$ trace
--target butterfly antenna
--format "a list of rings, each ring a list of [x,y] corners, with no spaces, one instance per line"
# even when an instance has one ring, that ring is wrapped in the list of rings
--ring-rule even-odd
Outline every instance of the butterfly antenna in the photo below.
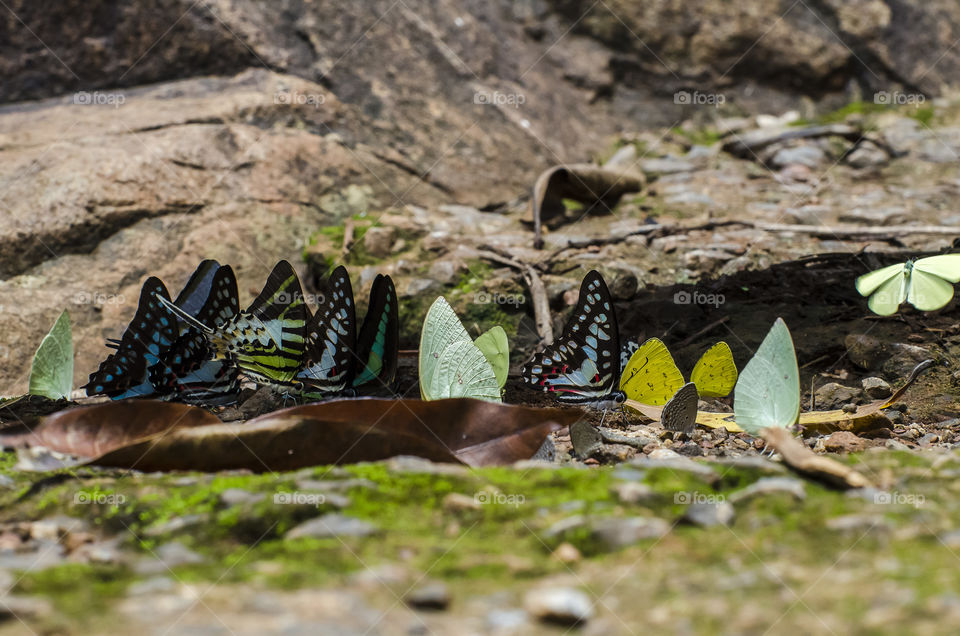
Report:
[[[200,330],[206,334],[213,334],[215,330],[202,323],[169,300],[161,296],[154,294],[158,301],[173,314],[191,326]]]

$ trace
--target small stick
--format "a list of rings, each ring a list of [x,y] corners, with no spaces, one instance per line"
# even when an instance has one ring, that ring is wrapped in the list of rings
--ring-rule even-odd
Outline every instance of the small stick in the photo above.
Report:
[[[350,251],[352,250],[354,242],[355,224],[353,219],[349,219],[345,222],[344,229],[344,234],[343,243],[341,251],[341,260],[345,260]]]
[[[518,270],[522,273],[531,295],[537,331],[544,344],[548,345],[552,344],[554,339],[548,299],[544,283],[534,268],[530,265],[499,254],[489,249],[478,249],[474,252],[481,258],[505,265]]]
[[[690,336],[675,345],[676,350],[682,348],[690,344],[698,338],[706,333],[723,324],[729,320],[730,316],[724,316],[724,317],[709,324]]]

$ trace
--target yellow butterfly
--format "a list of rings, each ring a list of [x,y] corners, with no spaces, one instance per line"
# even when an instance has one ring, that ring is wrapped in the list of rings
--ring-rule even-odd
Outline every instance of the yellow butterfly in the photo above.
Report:
[[[644,404],[657,406],[666,404],[684,384],[683,376],[663,342],[655,337],[644,342],[631,357],[621,375],[620,390],[626,394],[627,398]],[[722,397],[728,395],[736,385],[737,371],[729,346],[724,342],[719,342],[704,353],[696,364],[691,375],[691,381],[696,384],[700,397]]]

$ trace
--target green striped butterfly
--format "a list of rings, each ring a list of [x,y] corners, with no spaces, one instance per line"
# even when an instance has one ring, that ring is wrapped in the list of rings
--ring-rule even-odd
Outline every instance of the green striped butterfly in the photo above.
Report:
[[[394,284],[390,276],[378,274],[373,283],[366,315],[357,340],[357,363],[361,366],[353,379],[352,386],[357,389],[368,387],[378,389],[384,386],[389,387],[393,384],[398,366],[399,338],[399,323],[398,298]]]
[[[419,357],[419,367],[421,396],[425,401],[457,397],[468,397],[501,402],[500,389],[494,370],[487,359],[470,337],[455,312],[442,296],[437,298],[428,311],[421,334]]]
[[[856,288],[861,295],[869,297],[868,306],[875,313],[881,315],[892,315],[905,300],[921,311],[933,311],[941,308],[951,301],[954,294],[953,284],[960,281],[960,254],[946,254],[908,261],[879,269],[859,277],[856,282]]]
[[[306,340],[306,325],[308,314],[299,279],[289,262],[281,260],[274,268],[261,292],[249,307],[218,327],[211,327],[200,322],[162,296],[157,296],[161,303],[183,320],[201,330],[210,345],[214,360],[231,359],[246,377],[260,384],[290,385],[302,365]]]

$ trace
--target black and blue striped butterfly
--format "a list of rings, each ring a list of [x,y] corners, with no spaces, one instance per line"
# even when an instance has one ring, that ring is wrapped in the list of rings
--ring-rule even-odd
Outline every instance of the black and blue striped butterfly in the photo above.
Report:
[[[311,322],[308,332],[307,361],[296,377],[303,385],[303,395],[308,399],[321,399],[339,394],[354,394],[365,388],[390,387],[396,374],[399,344],[399,327],[397,293],[390,276],[378,275],[373,284],[367,311],[358,339],[356,335],[355,307],[350,279],[345,268],[340,266],[331,274],[327,296]]]
[[[157,396],[157,391],[150,378],[150,369],[158,364],[178,337],[177,321],[162,308],[161,299],[169,299],[168,291],[160,279],[151,276],[143,283],[136,313],[119,340],[107,341],[116,351],[110,354],[90,376],[89,381],[84,387],[88,395],[106,395],[114,399]]]
[[[590,404],[603,408],[611,404],[622,404],[626,396],[617,389],[620,372],[620,350],[618,326],[611,296],[601,275],[595,270],[588,273],[581,284],[578,302],[560,337],[556,341],[524,366],[521,372],[523,380],[545,391],[555,393],[559,401],[567,403]]]
[[[262,291],[246,310],[238,313],[219,325],[201,322],[168,300],[158,296],[161,303],[170,311],[199,330],[209,345],[210,359],[231,361],[243,375],[260,384],[290,386],[302,365],[306,341],[306,325],[308,314],[299,279],[289,262],[282,260],[274,267]]]
[[[199,404],[225,404],[235,401],[239,388],[235,369],[221,362],[210,361],[198,332],[187,323],[179,322],[162,309],[159,297],[170,301],[166,288],[158,278],[151,277],[143,285],[136,314],[120,340],[108,340],[108,346],[116,349],[90,377],[90,381],[85,387],[89,395],[104,394],[114,399],[141,397],[176,399]],[[209,259],[200,264],[174,302],[181,309],[202,320],[220,323],[236,313],[238,304],[236,281],[231,268]]]

